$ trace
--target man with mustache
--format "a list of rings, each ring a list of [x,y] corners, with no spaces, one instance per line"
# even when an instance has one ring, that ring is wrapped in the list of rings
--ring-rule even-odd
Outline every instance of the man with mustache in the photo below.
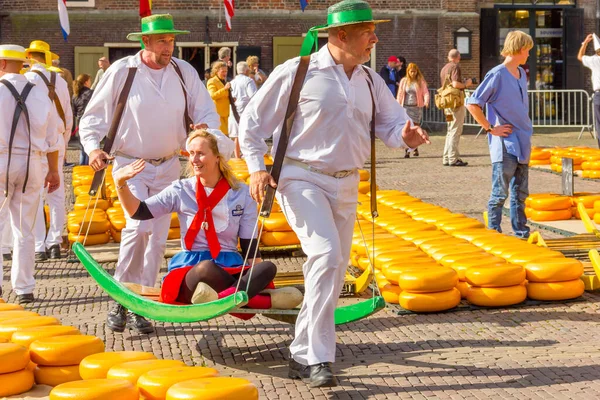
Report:
[[[219,128],[220,121],[213,102],[194,68],[189,64],[172,56],[175,46],[175,35],[190,33],[174,29],[172,16],[168,14],[156,14],[141,19],[142,31],[126,36],[129,40],[142,42],[142,50],[135,55],[118,60],[107,71],[97,87],[81,121],[79,131],[82,145],[89,156],[89,164],[97,171],[107,167],[107,160],[114,160],[113,173],[137,159],[146,159],[146,167],[143,172],[127,182],[128,187],[141,201],[159,192],[180,177],[179,150],[183,148],[188,132],[191,128]],[[154,286],[163,261],[170,220],[170,215],[152,220],[140,221],[127,217],[126,226],[123,230],[115,276],[118,281]],[[115,332],[123,332],[126,327],[142,333],[153,332],[152,324],[139,315],[129,313],[118,303],[109,312],[107,326]],[[109,130],[118,98],[133,67],[135,72],[126,104],[115,138],[110,155],[100,149],[100,142]]]

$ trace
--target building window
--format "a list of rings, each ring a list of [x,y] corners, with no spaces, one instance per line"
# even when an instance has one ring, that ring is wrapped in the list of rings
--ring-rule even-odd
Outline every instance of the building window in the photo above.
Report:
[[[69,0],[67,1],[66,2],[66,6],[69,8],[75,8],[80,7],[91,8],[95,7],[95,0]]]
[[[454,48],[458,50],[461,56],[461,59],[467,60],[472,58],[471,44],[472,40],[472,32],[465,27],[461,27],[456,31],[454,33]]]

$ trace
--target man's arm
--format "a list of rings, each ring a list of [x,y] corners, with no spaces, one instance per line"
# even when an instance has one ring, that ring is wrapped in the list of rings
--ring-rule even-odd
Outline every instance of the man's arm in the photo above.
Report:
[[[577,58],[580,62],[583,62],[583,58],[585,55],[587,49],[587,45],[593,40],[593,36],[592,34],[588,34],[581,46],[578,53]]]
[[[495,136],[506,137],[512,133],[512,126],[507,124],[498,126],[493,126],[487,119],[483,112],[483,108],[486,104],[495,102],[497,89],[500,85],[499,81],[500,79],[496,73],[492,74],[491,73],[486,75],[483,81],[471,96],[467,100],[466,108],[467,108],[474,118],[482,127],[487,132]]]
[[[93,83],[90,88],[91,90],[95,90],[95,89],[97,86],[104,71],[101,69],[99,69],[96,74]]]

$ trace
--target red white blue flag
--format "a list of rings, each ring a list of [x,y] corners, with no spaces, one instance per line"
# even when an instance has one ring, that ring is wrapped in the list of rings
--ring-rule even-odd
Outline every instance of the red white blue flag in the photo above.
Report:
[[[308,0],[300,0],[300,3],[302,11],[304,11],[306,7],[307,7],[309,3],[308,4]]]
[[[67,9],[66,4],[66,0],[58,0],[58,7],[59,17],[62,33],[65,41],[67,41],[67,38],[70,33],[70,27]]]
[[[226,26],[226,30],[229,31],[231,30],[231,19],[233,18],[234,14],[234,0],[224,0],[225,14]]]

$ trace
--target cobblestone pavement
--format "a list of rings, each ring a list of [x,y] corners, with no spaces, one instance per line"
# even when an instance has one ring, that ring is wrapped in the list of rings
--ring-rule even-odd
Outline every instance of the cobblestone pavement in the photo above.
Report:
[[[292,338],[291,326],[258,316],[248,321],[241,321],[228,316],[197,324],[176,324],[156,323],[156,332],[145,337],[132,333],[114,334],[105,327],[105,316],[109,306],[108,297],[98,288],[80,265],[62,261],[37,264],[37,300],[30,308],[41,313],[59,317],[63,324],[75,325],[83,332],[96,335],[105,340],[107,350],[135,349],[155,352],[158,357],[180,359],[189,364],[215,366],[221,374],[248,378],[259,387],[261,398],[276,399],[386,399],[486,399],[490,398],[549,399],[591,399],[600,397],[600,368],[598,361],[600,295],[586,293],[581,301],[514,308],[452,312],[424,315],[409,314],[397,315],[389,309],[363,320],[338,327],[337,361],[335,365],[341,384],[335,389],[310,389],[303,383],[286,379],[287,348]],[[405,160],[402,153],[379,147],[379,184],[381,188],[404,190],[427,201],[448,207],[454,211],[480,218],[489,197],[491,171],[485,138],[466,134],[461,143],[462,158],[470,163],[466,168],[442,167],[440,155],[443,147],[444,136],[433,136],[433,145],[422,148],[420,157]],[[577,142],[577,133],[536,135],[533,143],[539,145],[594,145],[588,137]],[[560,176],[532,170],[530,176],[531,192],[560,191]],[[275,257],[279,265],[287,270],[299,270],[303,259],[281,255]],[[576,178],[576,191],[600,191],[600,184]],[[6,300],[14,301],[7,275],[3,286]],[[104,265],[112,274],[115,264],[109,263]],[[510,231],[510,224],[504,223],[506,231]],[[69,157],[75,159],[76,155],[73,150]]]

